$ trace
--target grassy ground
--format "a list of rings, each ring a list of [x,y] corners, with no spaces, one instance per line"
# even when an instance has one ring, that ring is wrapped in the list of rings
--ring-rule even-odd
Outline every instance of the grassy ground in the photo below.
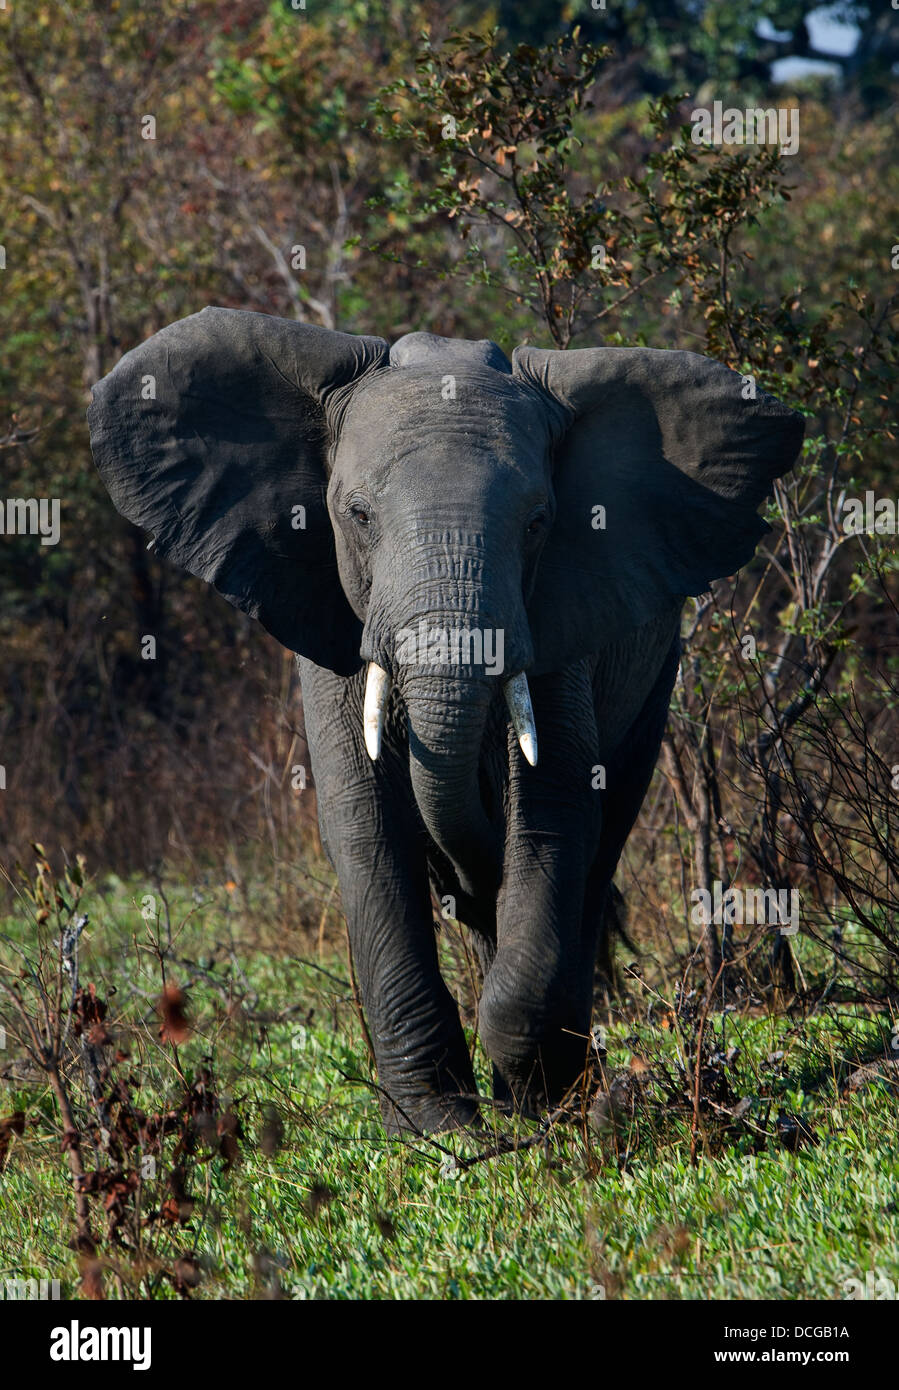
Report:
[[[91,922],[82,939],[80,976],[107,999],[112,1078],[130,1079],[131,1107],[149,1114],[171,1110],[204,1064],[222,1115],[240,1120],[236,1159],[212,1130],[183,1160],[192,1209],[156,1217],[173,1191],[176,1135],[166,1138],[155,1170],[125,1200],[120,1242],[102,1241],[108,1292],[174,1298],[180,1285],[198,1298],[348,1298],[571,1299],[844,1298],[843,1281],[873,1272],[899,1283],[899,1154],[895,1084],[888,1064],[852,1090],[846,1080],[863,1060],[889,1056],[889,1019],[835,1008],[804,1020],[722,1015],[707,1021],[697,1162],[691,1165],[691,1106],[671,1100],[694,1041],[665,1010],[610,1021],[605,1071],[619,1099],[603,1119],[558,1125],[547,1138],[525,1122],[513,1127],[529,1148],[463,1165],[493,1147],[494,1135],[409,1142],[385,1140],[345,960],[340,953],[250,931],[227,890],[167,893],[172,935],[152,917],[166,944],[163,959],[148,945],[141,890],[114,882],[84,895]],[[64,1297],[79,1295],[72,1192],[56,1108],[43,1075],[24,1060],[7,1013],[8,1043],[0,1058],[0,1116],[23,1110],[25,1131],[12,1137],[0,1186],[0,1283],[13,1277],[59,1279]],[[161,1040],[157,1010],[164,968],[169,983],[185,987],[190,1033],[179,1044]],[[17,941],[34,957],[37,929],[23,911],[4,922],[6,965]],[[66,1071],[86,1137],[89,1117],[76,1056]],[[95,1236],[105,1233],[104,1196],[90,1199]],[[119,1160],[124,1171],[139,1168],[142,1154],[134,1148]],[[86,1169],[99,1164],[87,1136],[82,1145]],[[444,945],[448,973],[458,972],[457,956]]]

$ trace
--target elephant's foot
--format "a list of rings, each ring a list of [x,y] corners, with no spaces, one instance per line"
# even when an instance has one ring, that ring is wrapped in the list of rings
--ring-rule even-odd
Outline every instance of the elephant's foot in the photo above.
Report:
[[[385,1052],[383,1045],[377,1057],[379,1090],[382,1119],[388,1135],[407,1134],[426,1134],[465,1128],[479,1121],[477,1090],[468,1049],[457,1020],[458,1037],[431,1037],[425,1046],[418,1040],[405,1039],[405,1048],[399,1056],[393,1050]]]
[[[479,1123],[480,1115],[477,1100],[472,1097],[451,1093],[410,1096],[381,1092],[381,1114],[387,1136],[430,1134],[468,1128]]]
[[[491,988],[489,975],[479,1009],[479,1036],[494,1065],[494,1094],[496,1101],[513,1114],[534,1118],[558,1106],[584,1073],[588,1060],[588,1042],[585,1029],[573,1022],[569,1025],[541,1020],[530,1010],[505,1000]]]
[[[495,1048],[490,1054],[494,1062],[494,1098],[498,1106],[509,1114],[535,1120],[559,1106],[584,1075],[584,1051],[582,1046],[574,1054],[570,1048],[560,1049],[545,1046],[534,1048],[523,1054]]]

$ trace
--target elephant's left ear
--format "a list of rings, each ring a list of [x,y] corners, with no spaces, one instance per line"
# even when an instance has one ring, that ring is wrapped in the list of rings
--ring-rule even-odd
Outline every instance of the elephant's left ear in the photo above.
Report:
[[[88,417],[95,463],[120,513],[154,537],[157,552],[215,587],[230,603],[253,616],[286,647],[346,676],[358,669],[361,628],[340,587],[332,527],[326,507],[327,453],[335,422],[356,382],[388,364],[388,344],[379,338],[354,336],[249,311],[209,308],[167,327],[127,354],[94,389]]]
[[[552,670],[623,637],[747,563],[768,528],[756,511],[777,477],[791,469],[802,443],[804,418],[717,361],[690,352],[631,348],[603,348],[563,351],[518,348],[513,356],[513,374],[545,394],[568,417],[554,455],[555,523],[544,548],[529,613],[538,671]]]

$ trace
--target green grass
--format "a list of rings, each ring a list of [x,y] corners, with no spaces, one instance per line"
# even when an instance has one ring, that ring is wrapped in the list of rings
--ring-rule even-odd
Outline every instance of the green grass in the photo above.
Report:
[[[211,1056],[219,1093],[240,1115],[245,1134],[235,1166],[201,1152],[188,1181],[196,1205],[188,1228],[150,1222],[145,1235],[166,1268],[180,1251],[194,1251],[204,1272],[193,1298],[263,1297],[274,1272],[286,1298],[583,1299],[842,1298],[842,1282],[872,1270],[899,1283],[899,1153],[895,1088],[880,1079],[850,1095],[840,1085],[851,1066],[890,1038],[886,1017],[836,1010],[805,1021],[730,1016],[709,1021],[716,1044],[740,1049],[727,1074],[735,1093],[753,1098],[748,1124],[707,1130],[709,1149],[690,1165],[690,1115],[659,1105],[637,1106],[615,1135],[566,1124],[526,1151],[486,1159],[462,1171],[452,1161],[490,1149],[492,1134],[405,1142],[384,1139],[361,1029],[341,955],[303,955],[296,941],[249,932],[223,889],[196,903],[186,888],[170,894],[174,944],[166,966],[168,977],[189,988],[190,1037],[177,1054],[187,1076]],[[78,1295],[78,1260],[72,1249],[72,1197],[54,1106],[43,1078],[24,1069],[12,1038],[0,1060],[0,1116],[21,1107],[29,1120],[23,1137],[14,1137],[0,1182],[0,1281],[13,1277],[58,1278],[65,1296]],[[111,1031],[129,1055],[114,1074],[134,1076],[142,1108],[162,1111],[180,1094],[173,1049],[158,1038],[159,962],[143,947],[142,890],[112,882],[102,896],[91,890],[80,974],[110,1000]],[[635,1018],[614,1022],[608,1033],[608,1069],[626,1072],[634,1054],[674,1064],[681,1044],[677,1035]],[[128,1253],[106,1245],[103,1251],[122,1270],[125,1292],[175,1298],[173,1286],[149,1263],[142,1282]],[[781,1109],[800,1116],[817,1141],[794,1152],[762,1134],[764,1117]],[[19,913],[2,930],[34,952],[35,927]],[[284,1136],[269,1154],[261,1142],[267,1107],[274,1107]],[[143,1195],[145,1213],[166,1194],[149,1180]],[[93,1198],[96,1228],[103,1230],[101,1199]],[[70,1078],[77,1095],[79,1068],[73,1059]]]

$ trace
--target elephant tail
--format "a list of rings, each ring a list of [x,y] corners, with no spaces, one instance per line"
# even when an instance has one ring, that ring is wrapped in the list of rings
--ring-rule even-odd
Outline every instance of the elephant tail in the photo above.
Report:
[[[614,960],[616,940],[620,939],[632,952],[637,953],[637,948],[628,933],[627,928],[629,915],[626,900],[613,881],[607,890],[600,920],[595,958],[594,991],[600,997],[610,998],[618,993],[619,982]]]

